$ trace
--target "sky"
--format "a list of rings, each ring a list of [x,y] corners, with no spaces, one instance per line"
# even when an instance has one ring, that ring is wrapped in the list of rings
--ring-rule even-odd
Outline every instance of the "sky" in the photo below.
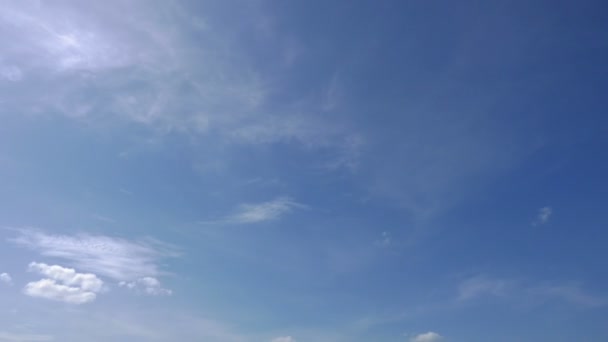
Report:
[[[608,341],[608,118],[605,93],[608,89],[608,7],[604,1],[398,1],[144,0],[118,1],[2,1],[0,7],[0,210],[0,342],[59,341],[352,342],[469,342]]]

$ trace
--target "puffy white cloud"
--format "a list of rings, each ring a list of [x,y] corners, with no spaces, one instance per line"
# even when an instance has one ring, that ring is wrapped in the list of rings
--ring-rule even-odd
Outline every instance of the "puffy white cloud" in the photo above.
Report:
[[[42,263],[31,262],[29,266],[29,271],[35,271],[50,278],[61,282],[66,285],[79,287],[86,291],[97,292],[101,291],[103,285],[103,281],[93,274],[89,273],[78,273],[73,269],[64,267],[57,265],[49,265]]]
[[[426,332],[428,333],[423,333],[415,336],[410,339],[410,342],[437,342],[443,340],[443,337],[437,333],[433,332]]]
[[[106,276],[121,281],[131,281],[145,277],[156,277],[162,273],[158,265],[160,259],[168,257],[174,257],[178,255],[173,247],[154,240],[141,241],[135,242],[122,239],[99,235],[77,235],[73,236],[48,234],[43,232],[29,229],[17,229],[18,236],[10,241],[33,250],[44,256],[48,256],[66,260],[73,267],[96,274]]]
[[[280,197],[271,201],[254,204],[242,204],[236,213],[229,217],[228,221],[236,223],[255,223],[277,219],[299,207],[303,207],[303,205],[295,202],[288,197]]]
[[[7,273],[1,273],[0,276],[0,281],[8,284],[12,284],[12,277]]]
[[[26,284],[24,291],[25,295],[76,304],[82,304],[94,301],[97,293],[101,291],[103,287],[103,281],[93,274],[89,273],[78,273],[73,269],[64,267],[57,265],[49,265],[42,263],[31,262],[29,266],[29,271],[36,272],[48,277],[44,279]]]
[[[296,339],[290,336],[285,336],[283,337],[278,337],[272,340],[272,342],[297,342]]]
[[[51,300],[61,301],[74,304],[82,304],[94,301],[96,298],[96,294],[92,292],[86,291],[78,287],[72,287],[60,284],[52,279],[41,279],[41,280],[25,284],[24,293],[29,296],[43,298]]]
[[[128,282],[123,281],[119,282],[119,286],[124,287],[149,295],[172,295],[172,291],[168,289],[163,288],[159,280],[153,277],[144,277],[134,281]]]

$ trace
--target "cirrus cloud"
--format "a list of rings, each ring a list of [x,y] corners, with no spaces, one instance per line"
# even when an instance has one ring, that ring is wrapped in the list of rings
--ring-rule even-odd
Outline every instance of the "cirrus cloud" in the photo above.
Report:
[[[68,262],[70,266],[120,281],[131,281],[145,277],[154,277],[162,274],[158,262],[164,258],[178,256],[174,247],[155,240],[133,241],[108,236],[83,234],[73,235],[48,234],[41,231],[30,229],[17,229],[18,235],[8,241],[35,251],[44,256],[62,259]]]

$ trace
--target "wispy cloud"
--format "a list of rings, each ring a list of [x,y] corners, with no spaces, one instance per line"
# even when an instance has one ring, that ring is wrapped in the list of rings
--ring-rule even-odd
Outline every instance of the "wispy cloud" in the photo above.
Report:
[[[288,197],[280,197],[274,200],[266,202],[251,204],[242,204],[236,212],[228,218],[228,221],[236,223],[254,223],[278,219],[282,216],[289,213],[297,208],[302,208],[303,206]]]
[[[31,262],[29,266],[29,271],[39,273],[47,277],[38,281],[27,283],[24,289],[24,293],[29,296],[42,298],[74,304],[82,304],[94,301],[101,290],[103,286],[103,281],[93,274],[89,273],[78,273],[73,269],[64,267],[57,265],[49,265],[42,263]]]
[[[212,133],[227,142],[260,143],[295,142],[307,147],[314,146],[341,149],[353,133],[337,123],[328,122],[322,112],[326,105],[321,97],[295,103],[278,104],[271,101],[272,94],[280,86],[278,77],[267,70],[258,70],[245,47],[231,35],[232,26],[217,25],[203,17],[193,16],[186,3],[160,2],[151,7],[146,1],[119,1],[110,6],[102,3],[86,6],[73,2],[55,4],[20,2],[6,4],[0,11],[0,38],[20,40],[27,49],[17,46],[0,46],[0,53],[8,64],[0,67],[0,76],[23,84],[21,91],[6,95],[5,106],[19,108],[19,112],[57,114],[89,121],[113,121],[133,123],[148,127],[161,133],[176,132],[200,136]],[[272,42],[277,50],[290,50],[275,31]],[[264,30],[255,22],[243,21],[237,25],[246,25],[248,30]],[[124,17],[123,13],[137,13]],[[328,84],[336,82],[328,77]]]
[[[608,306],[608,297],[591,294],[586,291],[577,283],[557,283],[549,284],[530,281],[493,278],[485,276],[477,276],[472,278],[464,280],[459,286],[458,291],[457,302],[471,301],[487,296],[508,298],[511,300],[523,300],[530,302],[559,301],[573,305],[588,308]]]
[[[272,342],[297,342],[296,339],[290,336],[285,336],[283,337],[278,337],[273,339]]]
[[[233,213],[223,218],[216,220],[211,220],[199,221],[200,224],[250,224],[276,220],[292,212],[297,209],[301,209],[306,208],[306,205],[299,203],[288,197],[283,196],[270,201],[255,203],[247,203],[241,204],[235,209]]]
[[[577,306],[591,308],[608,306],[608,297],[604,297],[590,294],[585,292],[578,284],[568,284],[562,285],[547,285],[530,288],[528,291],[532,294],[550,299],[557,299]]]
[[[53,341],[54,337],[50,335],[34,334],[10,333],[11,332],[0,331],[0,341],[11,342],[40,342]]]
[[[107,216],[97,214],[93,214],[92,217],[93,218],[99,221],[107,223],[116,223],[116,221],[114,219]]]
[[[410,342],[437,342],[443,340],[443,337],[437,333],[433,332],[426,332],[428,333],[423,333],[415,336],[410,339]]]
[[[499,279],[494,279],[481,276],[477,276],[466,280],[460,284],[458,291],[458,300],[462,301],[475,299],[475,298],[486,295],[500,296],[504,296],[509,288],[509,284],[507,281]]]
[[[551,216],[553,212],[552,208],[548,206],[546,206],[539,209],[535,220],[532,225],[541,225],[547,223]]]
[[[384,231],[380,234],[380,238],[379,239],[375,241],[375,245],[379,247],[386,247],[390,245],[392,241],[392,237],[390,233],[391,232]]]
[[[73,267],[120,281],[131,281],[146,277],[156,277],[163,274],[158,264],[161,259],[178,255],[174,247],[154,240],[133,241],[107,236],[82,234],[73,236],[49,234],[37,230],[27,229],[17,229],[18,236],[9,240],[14,243],[30,249],[44,256],[52,257],[65,260]]]

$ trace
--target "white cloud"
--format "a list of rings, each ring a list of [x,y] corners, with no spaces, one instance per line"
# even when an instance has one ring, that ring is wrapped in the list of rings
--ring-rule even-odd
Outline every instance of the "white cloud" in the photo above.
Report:
[[[0,341],[7,342],[39,342],[52,341],[54,340],[53,336],[49,335],[33,334],[27,334],[13,333],[0,331]]]
[[[155,278],[151,277],[144,277],[131,282],[127,282],[123,281],[119,282],[119,286],[128,288],[136,291],[142,293],[149,295],[172,295],[172,291],[168,289],[163,288],[159,280]]]
[[[300,208],[304,206],[297,203],[287,197],[281,197],[271,201],[254,204],[241,204],[238,211],[228,218],[227,222],[238,223],[254,223],[273,220],[277,219],[286,214],[292,211],[296,208]]]
[[[43,298],[51,300],[61,301],[74,304],[82,304],[94,301],[96,298],[96,294],[92,292],[86,291],[78,287],[72,287],[60,284],[51,279],[41,279],[41,280],[25,284],[24,293],[29,296]]]
[[[97,292],[101,291],[104,282],[95,275],[90,273],[78,273],[73,269],[64,267],[57,265],[49,265],[42,263],[33,262],[29,264],[29,271],[37,272],[50,278],[51,279],[58,281],[66,285],[79,287],[86,291]]]
[[[1,273],[0,276],[0,281],[5,283],[8,284],[12,284],[12,277],[7,273]]]
[[[423,333],[413,337],[410,340],[410,342],[437,342],[443,340],[443,337],[437,333],[433,332],[426,332],[428,333]]]
[[[283,337],[278,337],[273,339],[272,342],[297,342],[296,339],[290,336],[285,336]]]
[[[18,236],[10,241],[33,250],[44,256],[59,258],[67,261],[69,265],[88,272],[109,277],[119,281],[132,281],[140,278],[160,276],[162,272],[159,268],[158,263],[162,258],[178,256],[175,250],[172,246],[153,240],[137,242],[100,235],[77,235],[73,236],[48,234],[40,231],[29,229],[17,229]]]
[[[94,301],[97,297],[96,293],[100,292],[103,287],[103,281],[93,274],[87,273],[78,273],[73,269],[67,268],[57,265],[49,265],[42,263],[31,262],[29,266],[29,271],[36,272],[48,277],[43,279],[26,284],[24,291],[25,295],[76,304],[82,304]]]
[[[545,224],[549,220],[551,216],[553,211],[551,207],[547,206],[544,207],[539,209],[536,219],[533,223],[533,225]]]

